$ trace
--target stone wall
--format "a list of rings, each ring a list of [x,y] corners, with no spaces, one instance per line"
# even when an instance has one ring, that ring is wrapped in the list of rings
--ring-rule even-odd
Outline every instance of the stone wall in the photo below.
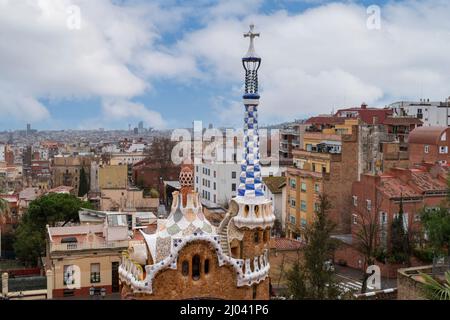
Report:
[[[418,271],[422,272],[427,273],[431,272],[431,266],[423,266],[425,267],[407,268],[398,270],[397,286],[398,292],[398,300],[427,300],[424,296],[422,291],[423,289],[423,284],[419,280],[417,276]]]

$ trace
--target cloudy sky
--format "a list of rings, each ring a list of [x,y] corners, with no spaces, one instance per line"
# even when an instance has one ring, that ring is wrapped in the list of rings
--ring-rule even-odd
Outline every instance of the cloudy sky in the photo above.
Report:
[[[251,0],[246,1],[104,0],[0,0],[0,130],[22,128],[29,122],[37,129],[75,129],[114,128],[125,129],[141,120],[148,126],[159,128],[187,127],[196,119],[219,126],[240,126],[243,110],[241,103],[243,72],[240,59],[247,49],[249,41],[242,36],[252,21],[262,36],[256,40],[256,48],[263,61],[260,71],[261,97],[260,118],[264,124],[306,117],[313,114],[330,112],[344,106],[355,106],[365,102],[372,106],[383,106],[396,100],[427,98],[441,101],[450,94],[450,0],[401,1]],[[377,12],[367,8],[374,4],[378,6],[381,20],[377,20]]]

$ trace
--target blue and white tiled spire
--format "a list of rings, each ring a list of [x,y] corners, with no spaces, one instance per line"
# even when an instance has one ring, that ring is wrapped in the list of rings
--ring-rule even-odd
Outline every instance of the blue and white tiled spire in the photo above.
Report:
[[[256,55],[254,48],[254,38],[259,37],[260,33],[253,33],[254,25],[250,25],[250,31],[243,36],[249,37],[250,41],[249,49],[247,53],[242,59],[243,66],[245,70],[245,93],[243,97],[243,101],[245,106],[244,131],[244,150],[241,168],[240,183],[238,191],[238,196],[245,197],[257,197],[264,196],[262,185],[259,145],[258,119],[257,114],[259,101],[258,86],[258,72],[261,62],[261,58]]]

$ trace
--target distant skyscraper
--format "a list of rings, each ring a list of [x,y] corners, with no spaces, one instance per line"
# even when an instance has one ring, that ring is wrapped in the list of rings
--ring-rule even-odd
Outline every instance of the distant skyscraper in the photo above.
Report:
[[[27,124],[27,135],[30,135],[31,133],[31,124]]]

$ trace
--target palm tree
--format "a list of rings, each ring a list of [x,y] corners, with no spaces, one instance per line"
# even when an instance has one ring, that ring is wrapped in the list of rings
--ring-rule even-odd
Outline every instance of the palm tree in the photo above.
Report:
[[[445,282],[440,282],[435,279],[429,275],[422,273],[420,273],[425,282],[424,287],[424,293],[427,298],[431,300],[450,300],[450,271],[445,272]]]

